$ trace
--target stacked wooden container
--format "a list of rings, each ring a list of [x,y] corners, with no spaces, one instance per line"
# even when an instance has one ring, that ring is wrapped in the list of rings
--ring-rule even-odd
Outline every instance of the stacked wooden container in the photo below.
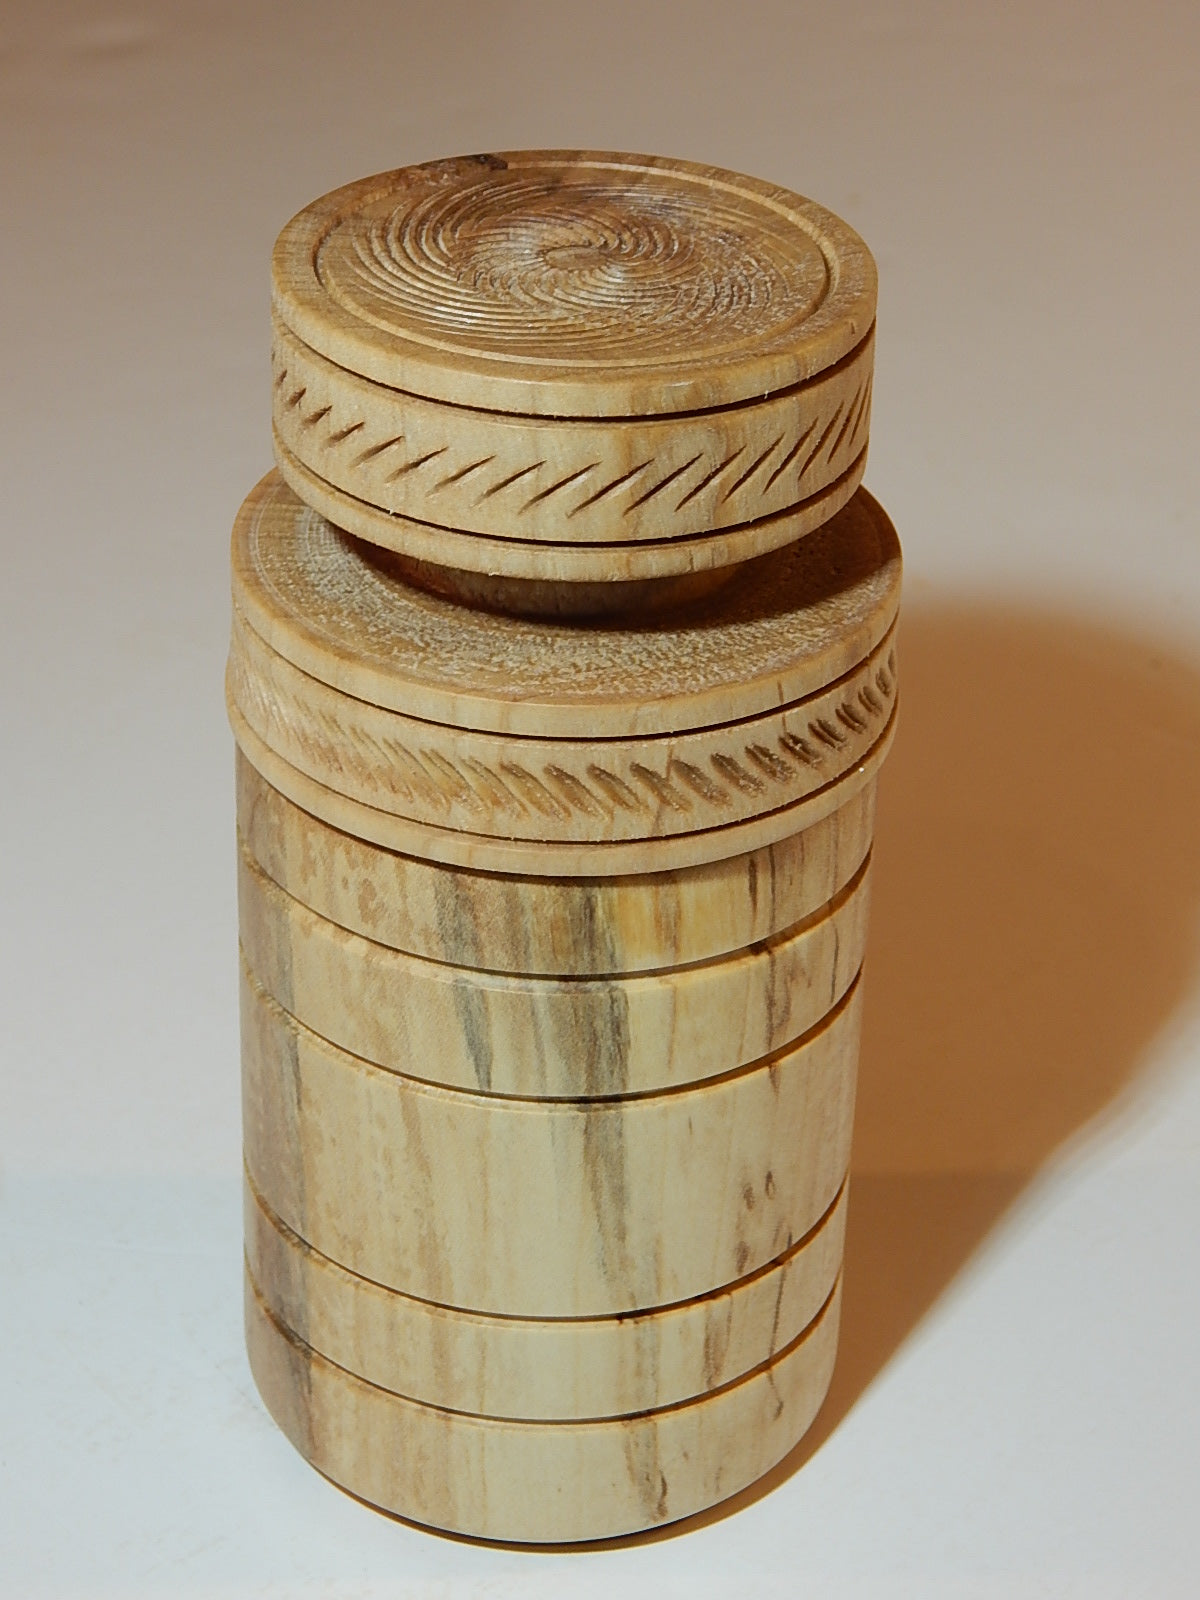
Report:
[[[900,553],[888,518],[859,486],[868,442],[875,270],[858,236],[809,200],[728,172],[642,157],[529,152],[437,163],[376,176],[319,200],[286,226],[274,257],[274,421],[278,468],[252,491],[235,524],[228,705],[238,745],[248,1345],[262,1396],[285,1432],[318,1469],[366,1500],[428,1525],[506,1541],[581,1541],[676,1520],[736,1492],[788,1453],[814,1416],[829,1383],[836,1344],[875,781],[894,726]]]

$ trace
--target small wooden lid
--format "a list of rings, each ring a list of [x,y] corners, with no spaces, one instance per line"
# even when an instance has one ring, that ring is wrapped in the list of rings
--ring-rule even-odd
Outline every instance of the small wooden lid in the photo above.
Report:
[[[372,176],[337,190],[305,208],[282,230],[273,257],[274,304],[279,317],[303,342],[338,366],[393,388],[460,406],[565,417],[623,417],[675,414],[744,402],[804,382],[852,352],[875,319],[876,279],[872,258],[856,232],[819,205],[784,189],[721,169],[655,157],[571,151],[518,151],[433,162]]]
[[[729,565],[808,534],[846,504],[863,477],[869,429],[876,283],[873,261],[857,234],[824,209],[790,192],[718,169],[655,158],[570,152],[520,152],[431,163],[364,179],[313,203],[284,227],[273,256],[273,419],[276,462],[299,497],[359,537],[428,564],[537,584],[646,582]]]

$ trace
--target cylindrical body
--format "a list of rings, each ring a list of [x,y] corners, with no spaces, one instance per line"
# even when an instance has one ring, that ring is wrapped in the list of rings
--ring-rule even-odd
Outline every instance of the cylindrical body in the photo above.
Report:
[[[809,1425],[828,1387],[836,1344],[876,780],[895,722],[899,551],[888,519],[858,486],[869,411],[875,279],[860,241],[812,204],[733,175],[634,158],[519,154],[385,174],[320,201],[286,228],[276,252],[276,434],[280,465],[249,497],[235,527],[229,710],[237,739],[248,1345],[262,1396],[289,1437],[327,1475],[367,1500],[428,1525],[507,1541],[605,1538],[681,1518],[737,1491],[782,1458]]]

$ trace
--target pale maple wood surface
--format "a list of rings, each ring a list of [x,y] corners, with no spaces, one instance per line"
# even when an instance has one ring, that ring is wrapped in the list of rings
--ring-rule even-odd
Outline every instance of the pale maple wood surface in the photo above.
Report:
[[[366,1382],[314,1351],[272,1317],[247,1276],[246,1331],[251,1365],[263,1399],[285,1434],[320,1471],[375,1505],[439,1528],[491,1539],[537,1542],[602,1538],[670,1522],[737,1492],[776,1463],[810,1424],[828,1388],[836,1350],[841,1282],[813,1323],[773,1360],[721,1389],[677,1406],[601,1421],[519,1421],[478,1416],[423,1405]]]
[[[347,500],[442,530],[443,545],[458,548],[450,529],[517,543],[609,547],[689,538],[779,515],[849,479],[844,499],[858,486],[865,463],[874,350],[872,333],[842,360],[803,385],[736,407],[639,421],[561,420],[456,409],[362,379],[316,354],[276,319],[273,329],[273,421],[285,477],[293,460]],[[385,545],[407,548],[402,522]],[[538,552],[524,551],[531,566]],[[739,540],[732,547],[751,553]]]
[[[387,850],[323,823],[268,784],[239,750],[236,754],[237,821],[241,845],[264,874],[311,911],[372,941],[433,961],[497,972],[584,976],[670,968],[709,960],[776,937],[818,912],[844,888],[866,859],[873,835],[875,786],[870,782],[839,808],[806,829],[750,854],[725,857],[693,868],[628,877],[548,878],[474,872]]]
[[[385,947],[320,917],[270,881],[242,852],[239,873],[240,930],[245,957],[258,980],[296,1019],[331,1042],[373,1063],[450,1086],[500,1094],[577,1099],[644,1093],[716,1077],[780,1050],[818,1023],[857,979],[864,955],[870,878],[865,863],[834,899],[798,924],[749,948],[679,968],[591,978],[502,974],[428,959]]]
[[[424,163],[358,180],[315,200],[287,224],[276,243],[272,265],[273,308],[296,335],[340,367],[396,389],[465,407],[549,416],[632,418],[729,406],[804,382],[853,351],[874,322],[875,266],[863,242],[845,222],[811,200],[745,175],[663,157],[578,151],[510,151]]]
[[[674,611],[585,624],[507,616],[454,604],[399,578],[388,554],[344,537],[270,472],[249,493],[235,520],[231,548],[234,602],[252,629],[273,651],[316,680],[364,702],[450,727],[532,737],[601,740],[695,730],[777,712],[826,690],[870,656],[893,626],[900,598],[901,560],[898,538],[884,510],[865,490],[817,533],[741,566],[715,591]]]
[[[554,880],[650,875],[702,866],[731,856],[752,855],[809,828],[852,803],[863,791],[871,789],[891,745],[895,724],[894,715],[867,758],[833,784],[821,788],[797,802],[746,821],[674,836],[602,842],[544,841],[488,836],[414,821],[364,803],[317,782],[282,758],[245,723],[232,699],[227,697],[227,714],[240,749],[262,776],[291,802],[338,829],[391,851],[481,872],[545,876]]]
[[[870,761],[889,728],[894,707],[895,651],[890,634],[850,675],[783,712],[650,739],[536,739],[444,727],[347,696],[304,673],[267,646],[235,610],[226,691],[245,721],[280,757],[324,787],[401,817],[455,831],[544,842],[600,843],[691,834],[750,820],[799,803]]]
[[[744,853],[787,837],[837,809],[872,777],[887,750],[895,718],[896,663],[892,634],[899,594],[900,554],[891,524],[864,491],[820,533],[747,565],[711,594],[627,627],[499,616],[416,590],[359,545],[340,536],[270,475],[247,500],[234,534],[235,623],[227,682],[231,719],[244,753],[275,787],[337,828],[405,853],[476,868],[560,876],[664,870]]]
[[[896,727],[900,553],[893,526],[863,489],[874,363],[875,266],[856,234],[808,200],[739,175],[656,158],[531,151],[434,163],[361,181],[313,203],[283,229],[273,259],[273,429],[278,467],[251,492],[235,522],[227,707],[237,743],[248,1344],[260,1390],[283,1429],[318,1468],[371,1502],[439,1527],[503,1540],[580,1540],[654,1526],[730,1495],[779,1459],[810,1421],[829,1383],[837,1326],[877,773]]]
[[[256,1189],[293,1231],[346,1268],[407,1294],[471,1310],[530,1317],[595,1316],[654,1307],[717,1290],[784,1254],[823,1215],[844,1179],[848,1165],[861,1004],[855,989],[811,1032],[773,1055],[721,1078],[653,1094],[583,1102],[512,1098],[448,1088],[372,1064],[331,1044],[291,1017],[244,966],[242,991],[244,1159]]]
[[[329,194],[299,213],[282,231],[273,256],[273,424],[278,467],[298,494],[337,524],[383,546],[444,566],[531,580],[637,580],[738,561],[810,532],[853,495],[865,468],[874,352],[875,267],[861,240],[841,221],[804,198],[736,174],[665,159],[577,152],[516,152],[437,162],[378,175]]]
[[[524,542],[448,530],[381,509],[332,487],[291,454],[276,431],[273,435],[275,460],[281,477],[305,503],[332,522],[373,545],[443,569],[458,568],[470,573],[499,576],[510,582],[510,593],[524,592],[528,598],[521,608],[536,613],[627,611],[645,602],[647,589],[700,572],[726,569],[731,565],[789,545],[817,529],[852,499],[861,479],[865,454],[830,484],[783,512],[731,529],[679,539],[603,544]],[[584,595],[586,602],[572,603],[573,597]],[[608,599],[597,601],[598,594],[608,591]]]
[[[793,1343],[819,1312],[840,1273],[845,1230],[847,1185],[812,1230],[778,1260],[714,1293],[646,1312],[601,1318],[532,1319],[462,1311],[396,1292],[348,1271],[299,1237],[270,1210],[247,1177],[245,1207],[247,1269],[268,1311],[305,1344],[369,1382],[422,1403],[486,1416],[559,1421],[624,1415],[686,1401],[742,1377]]]

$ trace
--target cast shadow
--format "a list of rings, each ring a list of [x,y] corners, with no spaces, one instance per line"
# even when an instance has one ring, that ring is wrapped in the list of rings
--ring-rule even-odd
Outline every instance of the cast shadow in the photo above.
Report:
[[[829,1396],[809,1435],[769,1475],[721,1506],[645,1537],[662,1538],[721,1519],[768,1493],[799,1470],[828,1438],[1023,1189],[1060,1146],[1112,1110],[1139,1072],[1149,1047],[1196,980],[1196,910],[1200,900],[1200,677],[1194,667],[1141,639],[1050,613],[908,603],[903,616],[900,650],[901,723],[881,784],[839,1359]]]

